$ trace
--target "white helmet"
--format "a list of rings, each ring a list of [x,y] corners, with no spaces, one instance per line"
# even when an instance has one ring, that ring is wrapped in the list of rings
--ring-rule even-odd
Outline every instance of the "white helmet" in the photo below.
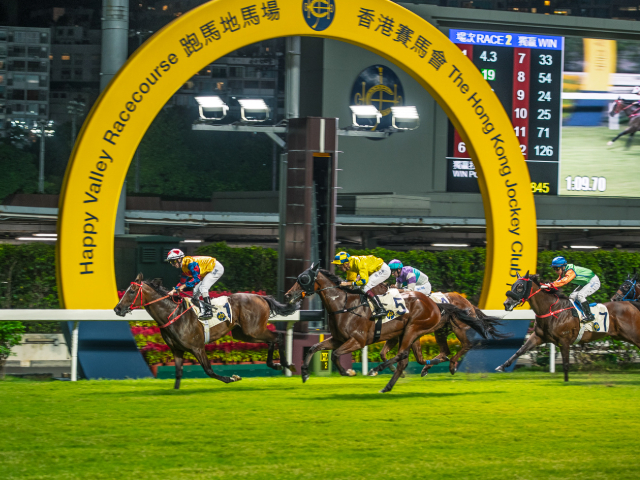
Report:
[[[640,86],[635,86],[632,90],[631,94],[636,94],[640,95]]]
[[[176,248],[169,251],[167,257],[166,261],[170,262],[174,260],[178,260],[184,257],[185,256],[183,252],[179,249]]]

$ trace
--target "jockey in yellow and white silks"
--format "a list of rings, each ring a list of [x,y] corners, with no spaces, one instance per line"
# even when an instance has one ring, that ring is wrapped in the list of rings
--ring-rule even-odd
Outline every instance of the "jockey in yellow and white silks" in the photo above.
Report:
[[[168,252],[167,261],[173,266],[180,269],[182,274],[180,280],[174,289],[169,294],[174,294],[187,288],[193,288],[193,302],[201,307],[200,319],[210,319],[213,315],[212,307],[210,302],[209,291],[212,286],[220,279],[224,272],[224,267],[215,258],[207,256],[185,256],[181,250],[177,249],[173,249]],[[204,301],[199,301],[201,295]]]
[[[391,272],[389,266],[382,259],[372,255],[362,256],[351,256],[345,252],[339,252],[332,263],[338,265],[341,270],[347,273],[347,281],[340,284],[343,286],[352,286],[361,287],[371,300],[375,307],[375,311],[371,318],[377,318],[386,316],[386,312],[377,296],[373,295],[371,291],[372,288],[382,283],[390,276]]]

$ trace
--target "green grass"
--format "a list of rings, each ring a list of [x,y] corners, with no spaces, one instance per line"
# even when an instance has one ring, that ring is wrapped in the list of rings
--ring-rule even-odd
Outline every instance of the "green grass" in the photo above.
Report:
[[[618,131],[610,130],[606,127],[562,127],[562,145],[559,184],[559,193],[572,195],[602,197],[620,196],[625,197],[640,197],[640,169],[636,168],[640,159],[640,139],[637,133],[630,149],[626,149],[627,136],[623,136],[615,142],[613,146],[607,146],[607,142],[611,140],[628,125],[624,124]],[[566,191],[566,176],[591,176],[603,177],[607,178],[607,188],[605,192]]]
[[[303,478],[340,479],[398,478],[477,479],[640,479],[640,375],[632,373],[574,373],[567,385],[560,374],[518,372],[511,374],[438,374],[422,379],[417,375],[401,379],[390,394],[377,393],[390,377],[323,378],[313,377],[303,386],[299,378],[251,378],[230,386],[208,379],[187,379],[180,391],[173,391],[171,380],[49,382],[10,380],[0,384],[0,479],[80,479]]]

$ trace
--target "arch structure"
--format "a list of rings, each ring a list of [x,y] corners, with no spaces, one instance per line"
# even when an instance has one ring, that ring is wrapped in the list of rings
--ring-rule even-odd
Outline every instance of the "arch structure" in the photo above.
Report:
[[[174,93],[192,76],[213,61],[244,46],[268,39],[287,36],[314,36],[344,41],[369,50],[391,61],[407,72],[431,94],[445,111],[466,142],[477,171],[487,223],[487,258],[480,304],[483,308],[501,308],[507,286],[512,283],[518,272],[535,271],[537,254],[536,214],[529,174],[510,121],[498,99],[477,69],[448,38],[425,20],[389,0],[214,0],[184,14],[155,34],[131,56],[99,97],[84,123],[68,166],[60,200],[59,236],[57,255],[57,277],[62,307],[73,309],[111,309],[117,301],[114,261],[114,234],[118,201],[132,157],[143,136],[157,114]],[[92,295],[78,295],[78,287]]]

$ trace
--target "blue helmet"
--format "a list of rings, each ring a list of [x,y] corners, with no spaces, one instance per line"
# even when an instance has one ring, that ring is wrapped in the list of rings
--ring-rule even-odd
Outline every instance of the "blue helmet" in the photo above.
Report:
[[[392,259],[388,264],[391,270],[399,270],[403,268],[403,266],[402,262],[396,259]]]
[[[553,269],[554,268],[563,267],[567,265],[567,262],[565,258],[560,256],[559,257],[555,257],[552,261],[551,265]]]

